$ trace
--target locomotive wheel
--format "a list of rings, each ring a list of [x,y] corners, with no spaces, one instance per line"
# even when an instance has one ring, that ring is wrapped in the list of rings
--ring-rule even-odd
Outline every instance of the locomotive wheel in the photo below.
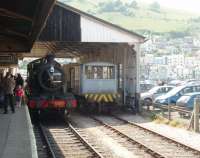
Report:
[[[62,84],[58,85],[55,87],[49,87],[46,85],[45,84],[43,81],[43,75],[46,71],[48,74],[47,69],[48,71],[51,67],[51,65],[46,65],[42,66],[39,72],[38,76],[38,80],[40,85],[43,89],[48,91],[51,92],[59,90],[61,88],[62,88],[64,81],[64,75],[63,75],[64,73],[62,69],[58,67],[55,67],[55,69],[59,71],[62,75],[62,76],[61,80]]]

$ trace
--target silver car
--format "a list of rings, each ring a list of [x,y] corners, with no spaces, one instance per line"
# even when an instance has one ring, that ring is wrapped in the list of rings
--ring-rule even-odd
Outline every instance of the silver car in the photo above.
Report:
[[[144,93],[141,93],[140,98],[142,100],[146,102],[144,103],[151,104],[155,98],[164,94],[165,94],[174,88],[176,86],[170,86],[166,85],[168,86],[158,86],[154,87],[148,91]]]

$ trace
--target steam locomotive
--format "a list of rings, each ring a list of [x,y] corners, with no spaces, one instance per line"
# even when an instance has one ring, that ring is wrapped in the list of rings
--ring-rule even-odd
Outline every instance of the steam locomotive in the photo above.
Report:
[[[28,74],[27,75],[27,88],[26,92],[28,100],[28,105],[31,115],[35,115],[39,112],[48,111],[46,112],[53,111],[58,111],[64,115],[69,114],[69,111],[77,106],[77,102],[72,93],[70,93],[66,92],[65,88],[65,76],[60,64],[56,61],[55,62],[55,58],[53,54],[46,55],[48,56],[33,61],[28,64],[27,69]]]

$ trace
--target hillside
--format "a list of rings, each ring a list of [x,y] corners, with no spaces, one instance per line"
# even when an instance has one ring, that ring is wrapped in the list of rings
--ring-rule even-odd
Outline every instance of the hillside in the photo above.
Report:
[[[135,31],[141,33],[149,32],[158,33],[177,32],[192,33],[194,32],[192,28],[199,29],[199,22],[198,15],[196,14],[183,11],[180,11],[167,8],[164,8],[157,3],[150,4],[142,3],[140,2],[142,1],[128,0],[72,0],[59,0],[69,5],[75,7],[81,10],[96,16],[105,20],[121,26],[130,30]]]

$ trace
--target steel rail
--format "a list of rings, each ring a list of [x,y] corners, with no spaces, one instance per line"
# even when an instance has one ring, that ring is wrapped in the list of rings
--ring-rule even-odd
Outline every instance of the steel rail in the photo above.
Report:
[[[95,149],[84,139],[72,125],[72,124],[68,122],[68,124],[67,122],[68,126],[74,135],[86,146],[87,146],[87,150],[88,148],[93,154],[94,152],[95,157],[102,158],[104,157]]]
[[[113,117],[116,119],[117,119],[123,122],[132,126],[134,126],[150,133],[160,137],[170,142],[171,142],[180,146],[180,145],[184,148],[189,150],[195,153],[200,155],[200,151],[189,146],[178,141],[177,141],[174,139],[167,136],[165,136],[154,131],[140,125],[136,123],[131,122],[121,118],[115,115],[110,115]]]
[[[90,118],[91,118],[100,124],[108,129],[113,131],[119,135],[127,139],[129,139],[127,140],[133,144],[137,144],[138,146],[143,148],[144,150],[145,148],[145,152],[150,154],[152,156],[156,158],[164,158],[166,157],[162,155],[162,154],[155,151],[149,147],[148,147],[144,144],[135,140],[131,138],[127,135],[121,132],[115,128],[109,125],[93,116],[90,116]]]
[[[47,136],[44,128],[42,124],[40,122],[39,127],[43,136],[48,147],[48,149],[52,157],[52,158],[56,158],[55,154],[51,146]]]

